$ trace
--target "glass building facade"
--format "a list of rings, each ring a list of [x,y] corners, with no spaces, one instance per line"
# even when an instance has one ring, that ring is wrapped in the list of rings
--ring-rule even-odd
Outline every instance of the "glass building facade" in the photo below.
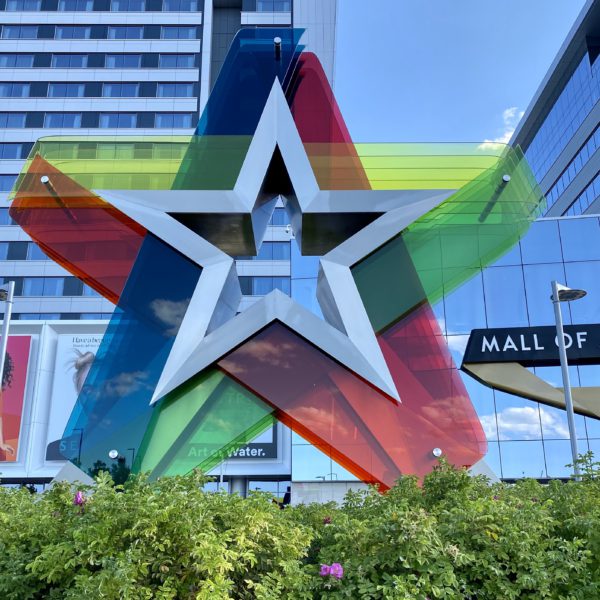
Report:
[[[555,279],[569,286],[587,290],[588,295],[579,301],[563,305],[564,324],[600,323],[600,220],[596,216],[576,218],[549,218],[536,221],[521,241],[502,258],[476,275],[433,307],[456,364],[460,366],[471,329],[483,328],[554,325],[553,305],[550,300],[550,282]],[[565,411],[489,388],[462,372],[462,377],[483,426],[488,443],[488,451],[485,460],[499,478],[510,479],[529,477],[541,479],[569,476],[571,458],[566,415]],[[293,435],[292,462],[292,479],[296,481],[343,480],[356,480],[327,455],[298,436]],[[313,301],[318,267],[316,259],[303,257],[292,251],[292,294],[295,299],[318,314]],[[580,453],[591,451],[600,456],[600,421],[576,414],[576,423]],[[600,370],[597,365],[570,367],[571,385],[576,386],[600,386]],[[563,385],[559,366],[531,369],[542,379],[557,387]]]
[[[597,151],[600,139],[599,125],[600,121],[600,92],[598,38],[600,31],[600,4],[596,1],[587,4],[527,111],[513,138],[513,143],[521,146],[548,201],[547,216],[574,216],[600,212],[600,155]]]
[[[292,24],[292,1],[236,1],[226,3],[208,0],[0,0],[0,201],[6,201],[20,171],[36,140],[47,135],[145,135],[192,134],[234,34],[242,27],[259,27],[275,23],[285,28]],[[30,240],[10,222],[5,208],[0,213],[0,279],[17,279],[17,289],[14,314],[15,319],[105,319],[110,317],[113,306],[101,298],[88,296],[68,283],[69,273],[29,251],[24,257],[12,251]],[[252,303],[254,294],[288,286],[289,267],[281,266],[267,274],[265,267],[246,262],[241,267],[246,278],[245,289],[249,295],[244,307]],[[268,233],[275,243],[289,242],[290,235],[282,228]],[[57,285],[43,286],[43,279],[54,278]],[[318,11],[310,17],[315,24],[322,20]]]

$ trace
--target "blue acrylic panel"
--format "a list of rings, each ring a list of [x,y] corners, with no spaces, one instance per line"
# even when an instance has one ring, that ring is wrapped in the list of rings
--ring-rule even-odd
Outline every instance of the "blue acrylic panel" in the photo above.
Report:
[[[201,268],[154,236],[147,234],[109,325],[63,436],[70,442],[62,445],[72,449],[67,458],[81,465],[82,470],[87,471],[101,463],[110,464],[109,450],[117,450],[131,466],[153,410],[149,404],[188,305],[201,273]]]

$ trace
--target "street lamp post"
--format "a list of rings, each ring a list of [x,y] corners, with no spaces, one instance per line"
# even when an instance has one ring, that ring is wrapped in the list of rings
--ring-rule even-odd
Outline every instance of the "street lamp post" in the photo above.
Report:
[[[571,289],[558,283],[557,281],[552,281],[552,294],[551,299],[554,305],[558,348],[563,381],[563,385],[569,432],[570,442],[573,464],[575,478],[578,480],[580,476],[579,468],[577,463],[578,457],[577,439],[568,365],[564,336],[561,308],[559,303],[577,300],[585,296],[587,292],[583,290]]]
[[[5,364],[10,322],[13,304],[14,288],[15,284],[14,281],[9,281],[6,287],[8,289],[0,289],[0,301],[4,301],[5,303],[4,317],[2,325],[0,344],[0,388],[3,377]]]

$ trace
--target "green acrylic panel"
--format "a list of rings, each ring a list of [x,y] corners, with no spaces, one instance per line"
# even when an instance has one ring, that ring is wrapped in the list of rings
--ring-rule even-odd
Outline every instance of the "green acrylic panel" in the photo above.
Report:
[[[197,467],[207,473],[234,451],[246,444],[273,425],[275,421],[272,408],[220,371],[212,369],[195,378],[172,393],[156,407],[156,413],[147,431],[146,438],[141,446],[140,457],[136,464],[136,471],[150,472],[152,477],[167,475],[184,475]]]
[[[230,190],[234,187],[253,136],[241,135],[208,135],[206,136],[194,136],[190,142],[187,151],[172,185],[172,189],[179,190],[191,189],[206,190]]]
[[[385,244],[365,259],[352,267],[352,272],[374,330],[381,331],[426,300],[432,304],[466,281],[482,268],[499,258],[513,246],[526,231],[530,224],[543,211],[544,199],[520,150],[505,148],[503,155],[494,166],[487,169],[440,205],[419,219],[399,235]],[[377,293],[377,281],[386,280],[386,294]]]

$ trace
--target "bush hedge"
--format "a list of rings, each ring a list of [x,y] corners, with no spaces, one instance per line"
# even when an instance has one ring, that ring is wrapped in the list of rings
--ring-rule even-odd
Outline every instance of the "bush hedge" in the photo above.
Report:
[[[587,454],[582,460],[584,475],[580,482],[540,484],[528,479],[514,485],[494,484],[442,463],[419,485],[415,478],[405,477],[385,495],[373,490],[348,494],[343,505],[325,504],[280,508],[264,495],[256,494],[247,499],[221,493],[204,493],[201,488],[206,479],[200,473],[150,482],[142,475],[116,487],[106,472],[99,475],[94,489],[58,484],[43,494],[4,488],[0,490],[0,598],[22,600],[33,598],[138,599],[311,599],[315,598],[388,599],[588,599],[600,598],[600,482],[597,466]]]

